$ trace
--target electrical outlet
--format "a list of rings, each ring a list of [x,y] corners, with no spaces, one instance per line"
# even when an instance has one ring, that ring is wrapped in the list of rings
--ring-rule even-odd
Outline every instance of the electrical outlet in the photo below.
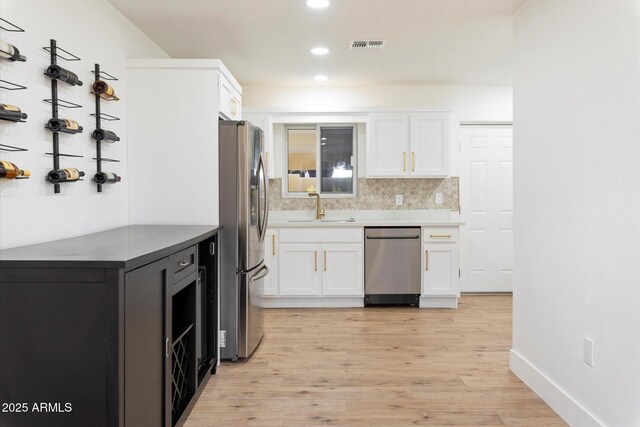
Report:
[[[220,332],[219,330],[219,339],[220,347],[226,347],[226,332],[225,330],[221,330]]]
[[[594,366],[593,363],[594,363],[593,358],[593,342],[590,338],[585,338],[584,341],[584,362],[588,365],[592,367]]]
[[[436,204],[442,204],[443,202],[443,194],[441,193],[436,193],[436,195],[435,200]]]
[[[396,196],[396,205],[403,205],[403,195],[401,194],[397,195]]]

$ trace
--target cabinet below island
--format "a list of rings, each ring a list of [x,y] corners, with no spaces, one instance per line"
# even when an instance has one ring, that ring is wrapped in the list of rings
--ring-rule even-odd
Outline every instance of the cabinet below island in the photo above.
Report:
[[[0,251],[0,403],[26,405],[27,410],[0,412],[0,425],[39,426],[173,426],[184,420],[190,405],[217,366],[218,352],[218,270],[217,251],[221,228],[216,226],[133,225],[74,238]],[[33,404],[45,407],[44,411],[32,411]]]

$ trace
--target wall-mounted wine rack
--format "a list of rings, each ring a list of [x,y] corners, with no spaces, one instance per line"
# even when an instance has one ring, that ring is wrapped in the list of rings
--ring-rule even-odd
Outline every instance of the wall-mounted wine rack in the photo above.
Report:
[[[2,18],[0,18],[0,29],[1,29],[8,32],[25,32],[25,30],[18,26]]]
[[[69,108],[81,108],[81,105],[59,99],[58,94],[58,79],[51,78],[51,98],[43,100],[52,105],[52,119],[58,119],[58,107]],[[64,49],[57,46],[57,41],[51,38],[49,46],[42,48],[50,53],[50,62],[52,66],[57,65],[57,58],[67,61],[79,61],[80,58]],[[53,156],[53,170],[57,172],[60,168],[60,157],[82,158],[84,156],[78,155],[60,153],[59,144],[59,132],[52,130],[53,147],[53,151],[45,154]],[[60,183],[54,183],[54,193],[60,193]],[[75,181],[64,181],[66,182],[76,182]]]
[[[106,131],[102,127],[102,120],[109,121],[116,121],[120,120],[118,117],[101,112],[101,102],[103,99],[98,92],[94,90],[95,102],[95,113],[90,114],[95,117],[96,126],[93,135],[95,136],[97,132]],[[120,160],[102,157],[102,146],[103,140],[94,137],[96,145],[96,156],[94,159],[97,163],[97,172],[94,177],[97,187],[97,192],[102,192],[102,188],[103,184],[98,182],[98,175],[103,173],[102,164],[104,162],[120,162]],[[117,81],[118,79],[109,73],[102,71],[99,64],[95,64],[93,73],[94,75],[94,83],[101,81]],[[120,181],[106,181],[110,183],[116,183]]]
[[[0,18],[0,30],[8,32],[17,32],[21,33],[26,31],[24,29],[16,25],[5,19]],[[2,79],[0,79],[0,89],[11,91],[22,90],[28,89],[23,85],[15,83]],[[21,147],[4,144],[0,143],[0,151],[13,152],[24,152],[28,151],[28,149]],[[18,120],[13,121],[15,122],[26,122],[22,119]],[[27,177],[17,178],[15,179],[26,179]]]

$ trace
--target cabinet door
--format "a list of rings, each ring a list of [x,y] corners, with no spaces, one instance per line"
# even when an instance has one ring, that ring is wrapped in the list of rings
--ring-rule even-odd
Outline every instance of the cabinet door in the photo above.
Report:
[[[320,282],[321,278],[319,270],[321,266],[321,248],[320,244],[292,243],[281,244],[278,252],[279,260],[279,296],[320,296]]]
[[[274,296],[278,295],[278,265],[277,246],[278,248],[277,230],[268,229],[266,233],[265,242],[265,263],[269,268],[269,274],[264,279],[264,296]]]
[[[229,83],[223,75],[219,74],[219,112],[221,116],[226,119],[233,119],[231,106],[232,108],[233,89]]]
[[[457,295],[458,291],[459,275],[459,262],[458,245],[454,243],[427,243],[423,245],[423,256],[424,282],[423,295]]]
[[[410,175],[416,177],[439,177],[448,176],[449,172],[449,113],[421,113],[410,115],[410,159],[408,162],[410,165]]]
[[[394,176],[406,176],[409,163],[408,142],[408,132],[409,126],[407,114],[390,114],[373,114],[369,115],[367,153],[367,161],[366,166],[367,172],[367,176],[371,177]]]
[[[171,426],[171,402],[170,395],[171,375],[169,359],[169,346],[171,342],[170,313],[171,298],[168,294],[168,283],[170,263],[168,257],[125,274],[124,301],[124,396],[125,426]]]
[[[323,295],[328,296],[340,296],[344,295],[357,296],[363,296],[363,256],[362,245],[358,243],[338,243],[334,244],[322,244],[322,281]]]
[[[233,91],[230,102],[231,102],[230,109],[231,118],[234,120],[242,120],[241,96],[237,91]]]

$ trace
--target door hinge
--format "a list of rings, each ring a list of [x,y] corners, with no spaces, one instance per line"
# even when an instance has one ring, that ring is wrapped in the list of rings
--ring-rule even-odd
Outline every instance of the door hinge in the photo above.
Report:
[[[219,340],[220,346],[221,348],[226,347],[226,332],[225,330],[221,330],[220,332],[219,330]]]

